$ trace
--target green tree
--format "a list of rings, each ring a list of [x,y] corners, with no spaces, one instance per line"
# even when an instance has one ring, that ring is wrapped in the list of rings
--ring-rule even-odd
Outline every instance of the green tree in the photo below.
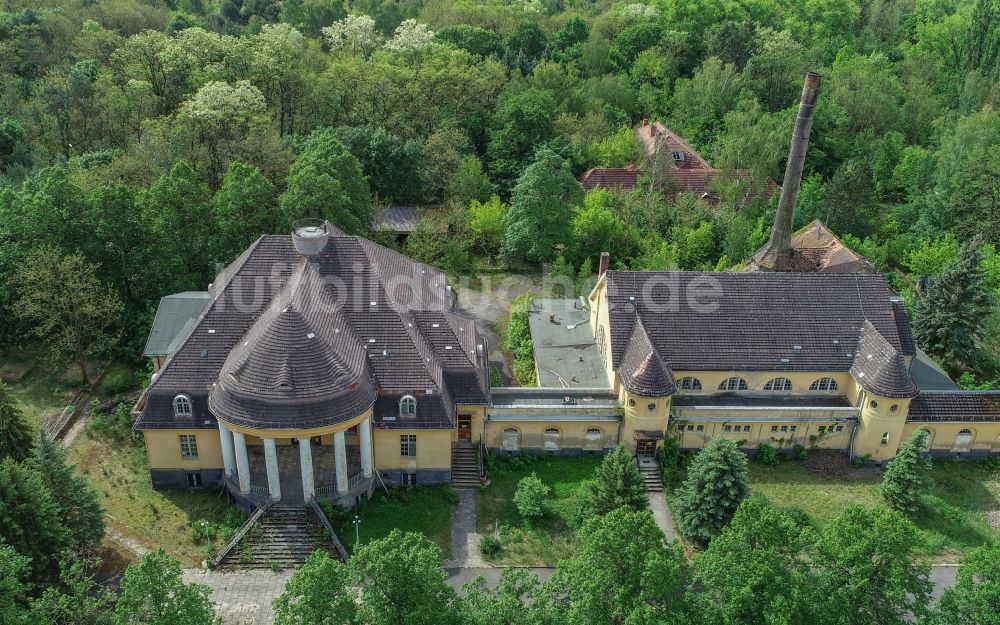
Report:
[[[473,199],[469,206],[469,227],[473,233],[476,245],[486,254],[492,255],[499,251],[504,237],[504,217],[507,211],[507,207],[496,194],[484,202]]]
[[[218,228],[215,239],[218,250],[214,256],[224,262],[232,260],[262,234],[282,233],[290,229],[290,223],[284,223],[284,216],[278,209],[278,196],[275,187],[256,167],[234,161],[229,164],[220,188],[213,197],[211,205]]]
[[[627,72],[641,52],[657,45],[663,34],[661,27],[654,23],[643,23],[624,29],[613,41],[609,54],[609,61],[612,67],[622,72]]]
[[[0,621],[6,625],[27,625],[36,621],[31,618],[28,611],[24,606],[24,599],[28,594],[30,587],[27,581],[30,569],[30,559],[20,554],[13,548],[9,546],[0,537]]]
[[[78,254],[64,256],[54,247],[44,245],[31,253],[15,274],[14,281],[18,297],[14,310],[23,320],[33,322],[33,334],[46,343],[52,358],[56,363],[73,362],[78,367],[83,382],[89,385],[88,360],[106,355],[118,340],[119,335],[115,327],[122,309],[122,304],[115,293],[103,285],[97,276],[96,268]]]
[[[930,280],[926,293],[917,299],[914,314],[914,336],[921,348],[954,370],[971,361],[981,335],[983,324],[989,312],[990,297],[985,289],[977,242],[964,245],[958,258],[942,270],[939,275]]]
[[[949,233],[939,239],[922,241],[919,246],[911,250],[905,264],[913,275],[919,278],[936,276],[947,266],[955,261],[959,254],[959,245],[954,236]]]
[[[18,401],[9,387],[0,380],[0,461],[9,457],[19,462],[25,459],[31,453],[32,439],[30,427],[25,420]]]
[[[295,573],[287,583],[284,592],[274,601],[275,625],[351,625],[357,622],[356,617],[357,607],[351,583],[351,574],[347,566],[332,558],[324,550],[316,550]]]
[[[180,564],[171,558],[161,549],[143,557],[141,561],[128,567],[121,581],[119,598],[114,614],[114,625],[216,625],[222,621],[215,614],[208,597],[210,588],[200,584],[185,584],[182,579]]]
[[[280,196],[280,207],[288,220],[306,217],[315,217],[328,219],[336,226],[351,234],[360,234],[367,231],[372,213],[370,190],[359,162],[337,138],[333,130],[322,130],[313,134],[303,151],[293,163],[289,172],[286,191]]]
[[[456,170],[448,180],[445,189],[445,195],[446,199],[459,205],[466,205],[473,201],[485,202],[490,199],[492,192],[492,185],[489,179],[483,171],[482,162],[474,155],[469,155],[464,157]]]
[[[68,464],[66,447],[61,443],[39,433],[26,465],[36,471],[51,494],[59,510],[62,523],[69,532],[71,541],[77,551],[86,552],[96,549],[100,544],[105,532],[102,509],[96,494],[92,489],[87,479],[74,472],[73,467]]]
[[[552,489],[533,473],[519,480],[513,499],[519,513],[524,520],[529,523],[541,518],[545,515],[548,509],[547,497]]]
[[[503,195],[509,192],[525,166],[534,156],[537,147],[553,137],[555,132],[553,118],[557,103],[549,91],[532,88],[505,98],[498,106],[494,114],[487,149],[489,168]]]
[[[583,205],[574,209],[573,224],[573,234],[574,260],[578,262],[584,258],[597,256],[602,252],[615,250],[623,259],[630,256],[627,251],[629,246],[624,220],[611,208],[611,194],[605,190],[595,189],[585,196]]]
[[[642,475],[634,457],[622,443],[606,455],[596,471],[593,479],[587,482],[585,498],[587,512],[596,515],[603,515],[622,507],[638,511],[647,509],[649,504]]]
[[[0,538],[22,555],[29,558],[31,570],[30,581],[43,585],[56,583],[59,573],[59,556],[65,550],[72,548],[71,532],[62,522],[62,515],[58,505],[41,476],[33,469],[8,458],[0,462]]]
[[[466,595],[462,602],[463,621],[469,625],[545,625],[551,621],[548,605],[548,595],[544,590],[535,574],[526,570],[514,568],[505,568],[501,570],[499,581],[494,588],[488,588],[485,579],[480,577],[466,585],[463,589]]]
[[[690,466],[687,478],[678,492],[676,513],[680,532],[687,538],[700,545],[707,545],[728,524],[739,505],[749,493],[748,460],[732,440],[720,436],[710,440],[703,450],[695,457]]]
[[[690,575],[684,554],[678,544],[667,545],[650,512],[619,508],[605,515],[589,518],[578,533],[578,550],[561,564],[550,584],[553,596],[566,598],[556,606],[555,622],[577,625],[622,625],[636,623],[686,623],[696,615],[691,611],[689,592]]]
[[[283,0],[280,4],[282,21],[291,24],[308,36],[315,39],[320,37],[322,28],[336,21],[346,17],[346,11],[343,3],[335,0]]]
[[[928,566],[917,563],[916,552],[922,542],[917,529],[897,512],[886,508],[867,509],[851,504],[822,530],[811,560],[817,572],[812,588],[812,602],[817,616],[814,622],[847,623],[854,625],[903,625],[922,618],[927,610],[931,587],[928,577]]]
[[[363,544],[356,549],[350,561],[350,566],[357,580],[367,580],[360,592],[359,620],[367,625],[447,625],[458,622],[460,614],[456,594],[446,582],[447,575],[441,567],[443,558],[440,549],[423,534],[393,529],[387,537]]]
[[[812,583],[805,554],[810,547],[813,539],[811,532],[800,526],[787,514],[774,508],[763,496],[757,495],[743,499],[730,523],[695,560],[696,584],[704,590],[698,596],[707,602],[715,616],[715,622],[736,625],[770,625],[774,623],[809,623],[810,597],[806,591]]]
[[[88,568],[95,568],[100,562],[88,562],[79,558],[64,556],[60,564],[60,584],[46,587],[40,596],[31,601],[30,611],[34,622],[44,625],[59,625],[64,623],[76,625],[110,625],[115,598],[114,592],[99,585],[88,572]]]
[[[525,169],[513,192],[509,209],[504,218],[506,233],[501,252],[502,256],[508,259],[524,259],[530,262],[543,262],[555,258],[557,246],[564,246],[569,242],[570,231],[566,226],[572,219],[571,206],[582,200],[582,188],[572,173],[568,162],[550,149],[544,147],[538,153],[534,162]]]
[[[982,546],[968,553],[963,559],[958,571],[955,585],[945,589],[926,622],[930,625],[1000,625],[1000,540],[990,544]]]
[[[931,485],[928,473],[932,465],[930,457],[926,455],[927,441],[930,433],[925,429],[920,427],[900,447],[895,458],[888,465],[879,488],[879,493],[889,506],[904,514],[914,514],[923,508],[922,498]]]
[[[408,204],[421,202],[423,198],[418,169],[421,146],[416,140],[405,141],[381,128],[367,126],[357,127],[341,127],[336,130],[337,137],[359,161],[372,193],[382,202]]]

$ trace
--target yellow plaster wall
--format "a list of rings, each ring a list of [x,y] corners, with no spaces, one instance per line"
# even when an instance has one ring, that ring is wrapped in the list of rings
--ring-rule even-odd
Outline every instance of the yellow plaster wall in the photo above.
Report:
[[[695,420],[674,424],[678,429],[682,448],[703,448],[712,437],[721,436],[739,442],[743,448],[754,448],[763,443],[777,448],[790,447],[799,444],[810,447],[810,436],[817,436],[815,446],[825,449],[847,449],[854,423],[830,422],[797,422],[751,423],[735,418],[727,422],[699,422]],[[819,431],[820,425],[834,430],[821,435]],[[836,426],[842,426],[843,430],[839,432],[835,431]],[[750,432],[744,431],[746,426],[750,426]],[[779,431],[772,431],[772,427],[777,427]],[[730,431],[725,431],[726,426],[731,427]],[[790,430],[794,425],[795,431]]]
[[[724,380],[730,377],[740,377],[747,381],[749,393],[764,393],[763,386],[772,379],[780,377],[788,378],[792,383],[792,394],[839,396],[847,397],[852,403],[857,399],[854,390],[854,379],[849,372],[791,372],[769,371],[765,372],[755,371],[690,371],[674,370],[674,378],[679,382],[684,377],[694,377],[702,382],[702,391],[678,391],[679,394],[692,395],[708,395],[718,393],[718,386]],[[837,391],[809,391],[809,386],[815,381],[824,377],[834,378],[839,386]],[[787,395],[786,390],[775,394]]]
[[[613,421],[493,421],[488,424],[487,433],[487,447],[494,449],[502,449],[502,432],[508,428],[515,428],[520,432],[521,448],[526,449],[541,449],[544,430],[551,427],[557,428],[561,435],[561,448],[579,449],[584,447],[584,438],[587,429],[596,427],[600,429],[602,433],[601,445],[595,449],[608,449],[617,446],[619,431],[619,422]]]
[[[223,463],[220,438],[218,430],[202,429],[192,429],[186,430],[173,429],[169,430],[147,430],[143,432],[147,450],[148,461],[150,469],[223,469]],[[194,435],[196,439],[198,457],[194,459],[184,459],[181,455],[179,435]]]
[[[483,425],[486,413],[486,406],[472,405],[458,405],[457,410],[457,414],[461,414],[471,415],[471,441],[477,444],[481,442],[483,434]],[[454,434],[457,441],[457,428]]]
[[[669,420],[671,401],[669,396],[665,397],[651,398],[632,394],[622,388],[620,395],[620,400],[624,410],[624,419],[622,431],[622,440],[631,451],[635,451],[635,430],[641,430],[661,432],[666,430]]]
[[[887,460],[894,457],[902,439],[909,403],[909,399],[890,399],[864,392],[861,397],[863,402],[857,432],[854,439],[853,456],[858,457],[868,455],[875,460]],[[889,434],[888,443],[883,445],[882,439],[884,432]],[[893,405],[897,407],[895,412],[892,411]],[[873,400],[878,406],[872,406]]]
[[[388,470],[397,469],[409,470],[426,469],[450,469],[452,440],[456,432],[452,429],[442,430],[414,429],[378,429],[373,431],[374,463],[376,468]],[[400,435],[416,435],[417,452],[416,457],[403,457],[400,453]]]
[[[929,449],[937,451],[959,451],[955,444],[960,430],[967,429],[972,432],[972,440],[965,450],[970,451],[1000,453],[1000,422],[907,422],[904,427],[902,433],[902,440],[906,440],[916,430],[922,428],[926,429],[930,432]]]
[[[361,414],[349,420],[334,425],[321,428],[303,429],[258,429],[223,422],[231,431],[244,433],[248,438],[252,437],[256,439],[273,438],[278,442],[283,439],[287,443],[289,439],[331,435],[332,442],[332,434],[341,431],[345,431],[359,424],[363,419],[368,418],[372,424],[372,410],[370,408]]]

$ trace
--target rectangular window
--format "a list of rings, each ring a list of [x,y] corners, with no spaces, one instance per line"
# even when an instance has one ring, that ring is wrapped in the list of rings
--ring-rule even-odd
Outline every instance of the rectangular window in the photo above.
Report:
[[[732,431],[732,426],[728,425],[727,425],[725,426],[724,427],[724,431],[728,432]]]
[[[821,435],[822,434],[825,432],[826,428],[826,426],[822,426],[822,425],[818,427],[818,431]]]
[[[745,425],[743,429],[744,432],[750,432],[751,430],[751,426],[749,425]]]
[[[190,487],[202,487],[202,477],[200,473],[186,473],[187,485]]]
[[[181,454],[183,459],[196,459],[198,456],[197,444],[195,435],[179,435]]]
[[[788,430],[788,426],[781,426],[780,430],[781,432],[785,432]]]
[[[692,425],[688,425],[687,427],[687,431],[694,431],[694,426]]]
[[[417,484],[417,477],[416,473],[403,473],[401,476],[402,485],[407,486],[413,486]]]
[[[839,431],[843,431],[843,427],[842,425],[838,425],[837,427],[836,425],[836,431],[841,432]]]
[[[771,426],[771,432],[777,432],[778,430],[778,426],[774,425],[776,426]]]
[[[400,435],[400,442],[401,456],[408,457],[416,457],[416,435]]]
[[[795,432],[797,430],[797,426],[793,426],[795,425],[791,426],[790,427],[790,431]]]
[[[704,426],[702,425],[698,425],[696,429],[697,429],[698,432],[700,432],[704,430]]]

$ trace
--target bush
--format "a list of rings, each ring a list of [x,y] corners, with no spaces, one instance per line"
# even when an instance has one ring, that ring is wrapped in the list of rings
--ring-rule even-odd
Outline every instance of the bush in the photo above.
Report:
[[[480,540],[479,545],[482,556],[494,556],[500,553],[502,549],[501,541],[496,537],[492,535],[483,535]]]
[[[444,485],[441,490],[443,497],[447,503],[452,504],[458,504],[460,500],[459,492],[453,487],[449,485]]]
[[[550,491],[549,487],[542,482],[534,472],[529,476],[522,478],[519,482],[513,499],[519,513],[525,521],[531,522],[544,516],[547,510],[547,504],[546,499]]]
[[[145,372],[141,371],[125,371],[108,374],[103,381],[101,389],[103,394],[112,396],[119,395],[141,386],[146,375]]]
[[[779,458],[775,449],[771,446],[767,444],[760,444],[757,448],[757,461],[761,464],[767,466],[775,466],[779,464]]]
[[[794,457],[798,460],[803,461],[807,460],[809,456],[809,452],[807,448],[800,444],[795,444],[793,447],[793,453]]]
[[[664,437],[662,446],[656,449],[656,458],[660,465],[663,476],[664,485],[669,486],[678,483],[682,479],[688,454],[687,456],[681,447],[679,437],[671,435],[668,431]]]
[[[120,404],[114,413],[95,413],[87,423],[85,432],[92,438],[100,438],[120,443],[130,440],[132,436],[131,423],[131,415],[129,407],[125,404]]]
[[[500,330],[501,342],[503,347],[513,352],[515,358],[512,368],[513,375],[522,386],[531,386],[538,385],[534,363],[534,347],[530,332],[528,311],[534,297],[534,293],[527,293],[514,299],[511,303],[508,317],[505,322],[501,324]]]

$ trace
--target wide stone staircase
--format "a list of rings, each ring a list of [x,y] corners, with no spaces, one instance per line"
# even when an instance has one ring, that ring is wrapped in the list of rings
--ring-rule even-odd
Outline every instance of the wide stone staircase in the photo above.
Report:
[[[643,476],[645,487],[647,492],[663,492],[663,479],[661,470],[659,464],[653,456],[638,456],[637,461],[639,469]]]
[[[477,488],[480,484],[479,456],[477,448],[471,444],[456,443],[452,448],[451,469],[451,477],[452,485],[457,488]]]
[[[327,550],[334,558],[342,558],[342,547],[337,547],[324,518],[320,518],[315,508],[309,505],[287,505],[273,504],[254,514],[229,545],[217,557],[217,567],[223,570],[252,569],[277,569],[298,568],[317,549]]]

